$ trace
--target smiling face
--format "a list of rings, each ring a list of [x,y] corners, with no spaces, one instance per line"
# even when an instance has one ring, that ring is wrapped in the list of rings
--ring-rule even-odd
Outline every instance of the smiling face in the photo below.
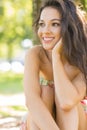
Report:
[[[59,40],[61,36],[61,17],[60,12],[56,9],[52,7],[47,7],[42,10],[39,22],[38,35],[39,38],[41,42],[44,49],[48,50],[52,50],[55,45]]]

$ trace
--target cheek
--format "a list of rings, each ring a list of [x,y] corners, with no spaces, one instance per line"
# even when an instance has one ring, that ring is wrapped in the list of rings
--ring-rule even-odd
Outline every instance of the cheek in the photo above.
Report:
[[[39,28],[37,32],[38,37],[42,36],[41,35],[41,32]]]
[[[54,34],[59,35],[61,34],[61,27],[59,27],[55,28],[51,29],[51,30]]]
[[[57,29],[56,35],[57,37],[61,37],[61,29],[59,29],[58,31]]]

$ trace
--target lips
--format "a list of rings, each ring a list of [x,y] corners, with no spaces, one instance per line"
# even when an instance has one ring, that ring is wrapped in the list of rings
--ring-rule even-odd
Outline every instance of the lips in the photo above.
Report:
[[[43,37],[42,40],[43,38],[43,42],[48,43],[53,42],[51,41],[55,38],[51,37]]]

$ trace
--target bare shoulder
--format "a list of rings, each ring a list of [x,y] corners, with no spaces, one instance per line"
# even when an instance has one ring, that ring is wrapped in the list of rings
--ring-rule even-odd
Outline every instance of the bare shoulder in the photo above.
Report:
[[[42,48],[43,47],[39,45],[35,45],[37,46],[34,46],[30,49],[27,51],[27,55],[31,55],[32,54],[37,56]]]
[[[27,60],[28,61],[29,59],[29,62],[36,62],[37,61],[38,63],[39,59],[39,56],[40,50],[43,48],[39,45],[37,45],[27,51],[25,58],[25,62]]]

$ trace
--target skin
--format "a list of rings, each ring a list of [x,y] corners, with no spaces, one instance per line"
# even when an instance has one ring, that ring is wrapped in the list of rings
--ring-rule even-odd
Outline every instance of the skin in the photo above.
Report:
[[[51,7],[47,7],[42,11],[41,16],[39,22],[38,36],[40,40],[42,45],[40,46],[36,46],[29,50],[26,56],[25,62],[24,81],[24,92],[25,90],[26,103],[29,110],[29,113],[27,121],[27,130],[79,130],[86,130],[87,128],[86,124],[87,120],[83,109],[80,102],[83,98],[85,96],[86,88],[85,82],[84,82],[82,73],[75,67],[70,65],[67,60],[64,56],[61,56],[62,45],[61,30],[61,17],[59,11]],[[45,79],[50,80],[54,80],[54,84],[55,83],[53,88],[49,86],[40,86],[39,79],[40,75],[42,75]],[[54,120],[54,110],[53,112],[54,102],[56,106],[56,117]]]
[[[46,9],[42,11],[41,16],[39,21],[39,25],[38,34],[40,40],[42,44],[44,49],[48,51],[48,50],[52,50],[53,48],[59,40],[61,36],[61,19],[60,12],[59,14],[57,10],[56,10],[52,12],[51,10],[48,15],[47,11],[49,11],[47,7]],[[53,8],[52,10],[54,10]]]

